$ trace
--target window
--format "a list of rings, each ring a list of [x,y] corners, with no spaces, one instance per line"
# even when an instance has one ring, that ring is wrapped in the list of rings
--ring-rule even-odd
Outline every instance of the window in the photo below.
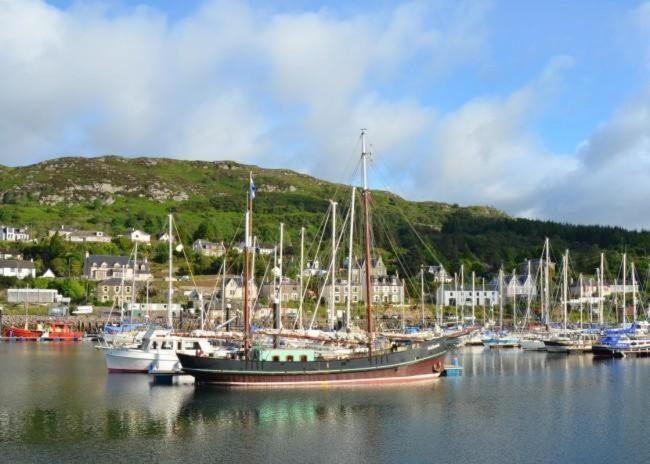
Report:
[[[286,357],[286,361],[289,362],[293,362],[294,360],[294,356],[292,355],[287,355]]]
[[[307,360],[307,355],[300,355],[300,361],[303,362],[307,362],[308,358]]]
[[[119,286],[115,286],[114,288],[114,292],[118,293],[120,292],[120,288]]]
[[[272,361],[274,362],[278,362],[280,361],[280,357],[276,355],[274,356],[272,356]]]
[[[373,299],[375,303],[376,302],[379,302],[380,300],[380,299],[379,295],[374,295]]]
[[[352,301],[356,303],[357,301],[358,303],[358,298],[355,294],[352,299]]]
[[[131,291],[131,287],[130,286],[126,286],[125,288],[125,292],[128,293],[132,292]]]
[[[397,293],[398,288],[396,287],[398,286],[393,286],[392,291],[394,292],[392,293]]]
[[[340,302],[340,300],[339,295],[335,295],[334,300],[336,303]]]
[[[103,295],[101,301],[105,302],[108,301],[108,297],[107,295]]]
[[[397,301],[397,297],[396,295],[392,295],[392,302],[396,303]]]
[[[108,293],[108,286],[103,286],[102,290],[104,293]]]

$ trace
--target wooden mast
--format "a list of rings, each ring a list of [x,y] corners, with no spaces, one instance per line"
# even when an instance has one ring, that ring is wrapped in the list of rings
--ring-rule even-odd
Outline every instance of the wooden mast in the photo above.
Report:
[[[362,154],[363,180],[363,198],[364,216],[365,274],[366,296],[366,312],[368,340],[368,350],[369,356],[372,356],[374,337],[372,319],[372,301],[371,278],[371,244],[369,210],[369,198],[370,194],[367,179],[367,158],[369,154],[366,149],[365,132],[363,128],[361,132]]]
[[[252,215],[252,202],[255,195],[255,187],[253,181],[251,171],[249,178],[249,187],[247,197],[247,208],[245,218],[245,244],[244,248],[243,293],[243,314],[244,352],[246,359],[248,357],[251,345],[250,340],[250,318],[249,295],[249,288],[248,290],[250,276],[249,261],[253,220]]]

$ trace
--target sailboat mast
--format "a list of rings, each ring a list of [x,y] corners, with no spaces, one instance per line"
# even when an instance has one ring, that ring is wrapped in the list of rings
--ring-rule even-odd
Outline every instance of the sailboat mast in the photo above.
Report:
[[[550,253],[550,242],[548,236],[545,240],[544,253],[545,251],[544,262],[544,306],[545,320],[547,327],[550,323],[550,285],[549,281]]]
[[[580,328],[582,331],[583,327],[583,277],[582,272],[579,276],[579,287],[580,285],[579,294],[579,300],[580,321]]]
[[[365,268],[366,300],[366,311],[369,355],[372,355],[374,337],[372,319],[372,300],[371,277],[371,247],[369,207],[369,199],[370,193],[368,188],[367,173],[367,161],[368,155],[366,147],[365,130],[361,130],[362,157],[363,183],[364,222]]]
[[[247,197],[247,208],[245,216],[245,233],[243,287],[243,316],[244,354],[247,359],[250,348],[250,318],[249,295],[249,281],[250,277],[249,260],[253,222],[252,211],[252,202],[255,195],[255,187],[253,182],[252,171],[249,175],[249,187]]]
[[[486,278],[482,277],[482,285],[483,299],[483,303],[482,307],[483,311],[483,325],[485,328],[486,322],[486,301],[485,283],[485,279]]]
[[[283,273],[283,252],[284,230],[284,223],[280,223],[280,234],[279,257],[278,266],[279,270],[279,274],[278,279],[279,283],[277,293],[278,291],[278,309],[280,316],[280,321],[282,312],[281,308],[282,302]]]
[[[465,315],[464,311],[465,307],[465,292],[464,271],[464,264],[461,264],[460,273],[461,285],[460,283],[461,293],[461,324],[464,324],[465,320]]]
[[[502,267],[499,271],[499,324],[500,330],[503,330],[503,275],[503,270]]]
[[[514,268],[512,271],[512,282],[513,286],[512,293],[512,329],[515,330],[517,329],[517,287],[520,285],[517,281],[517,273]]]
[[[472,324],[473,326],[475,323],[475,303],[476,299],[475,284],[475,271],[472,271],[472,291],[471,304]]]
[[[420,268],[421,300],[421,306],[422,326],[424,330],[425,324],[425,316],[424,295],[424,268],[421,264]]]
[[[299,280],[300,296],[298,312],[298,326],[301,330],[303,327],[303,313],[302,315],[303,307],[303,290],[304,282],[303,284],[304,274],[304,240],[305,230],[304,225],[301,229],[300,250],[300,269]]]
[[[632,292],[633,314],[633,321],[636,322],[637,316],[637,299],[636,286],[635,265],[633,261],[631,264]]]
[[[455,296],[454,301],[454,305],[456,320],[458,324],[459,321],[459,317],[458,302],[459,298],[458,291],[458,275],[455,271],[454,276],[454,294]]]
[[[442,326],[444,311],[444,302],[445,298],[444,297],[445,289],[446,271],[443,270],[441,282],[441,298],[439,303],[440,309],[439,316],[439,325]]]
[[[350,328],[351,311],[352,289],[352,272],[354,228],[355,214],[355,206],[356,188],[352,186],[351,199],[349,241],[348,253],[347,280],[347,291],[346,316],[345,325],[346,329]]]
[[[337,202],[331,200],[332,222],[332,242],[330,276],[330,281],[331,285],[330,290],[330,301],[328,315],[328,326],[330,330],[334,329],[335,313],[335,290],[336,278],[335,274],[336,266],[336,218]]]
[[[601,326],[604,322],[604,253],[600,253],[600,266],[599,297],[599,323]]]
[[[167,314],[167,324],[169,328],[173,328],[173,315],[172,311],[173,293],[172,277],[173,273],[173,234],[172,223],[173,219],[172,214],[168,214],[168,225],[169,229],[168,233],[169,237],[168,243],[168,291]]]
[[[527,295],[526,315],[525,319],[527,325],[530,317],[531,303],[532,295],[532,291],[533,285],[532,287],[531,265],[531,261],[530,258],[527,262],[527,279],[526,277]]]
[[[566,333],[567,327],[567,319],[568,315],[567,306],[567,297],[568,275],[568,250],[566,250],[563,259],[563,317],[563,322],[564,330]]]
[[[622,314],[623,328],[625,328],[626,320],[626,291],[627,265],[626,259],[627,259],[626,253],[623,253],[623,257],[622,270],[623,275],[622,298]]]
[[[136,240],[135,244],[134,255],[133,269],[132,290],[132,295],[130,307],[130,324],[134,323],[133,322],[133,312],[134,304],[136,301],[136,281],[137,261],[138,243]]]

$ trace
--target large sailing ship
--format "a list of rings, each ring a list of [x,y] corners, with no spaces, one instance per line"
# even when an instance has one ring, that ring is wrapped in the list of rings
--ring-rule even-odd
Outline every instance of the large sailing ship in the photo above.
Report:
[[[276,346],[252,345],[250,296],[248,287],[251,279],[251,261],[253,200],[255,196],[255,186],[251,175],[249,185],[245,222],[245,241],[243,279],[243,347],[229,359],[218,358],[201,353],[193,354],[177,353],[184,372],[194,376],[197,382],[229,386],[290,386],[403,383],[427,381],[440,376],[444,369],[444,361],[447,351],[445,337],[421,338],[398,337],[389,339],[376,340],[373,325],[373,300],[371,280],[371,237],[369,216],[370,196],[367,173],[367,162],[369,154],[366,148],[365,131],[361,132],[361,158],[363,174],[364,250],[365,259],[366,349],[337,357],[326,356],[307,345],[295,348],[280,348]]]

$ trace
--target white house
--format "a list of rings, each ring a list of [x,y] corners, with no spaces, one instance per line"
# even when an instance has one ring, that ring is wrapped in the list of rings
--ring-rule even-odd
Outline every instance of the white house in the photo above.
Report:
[[[91,280],[101,281],[111,278],[122,278],[123,274],[125,280],[132,280],[134,275],[133,262],[129,257],[123,256],[97,255],[86,254],[83,271],[85,277]],[[141,281],[151,279],[152,277],[149,266],[147,259],[137,261],[136,280]]]
[[[35,267],[32,261],[12,259],[0,259],[0,276],[9,277],[15,277],[19,279],[23,279],[27,277],[35,278]]]
[[[444,287],[444,294],[442,286],[437,288],[436,297],[438,304],[442,301],[445,306],[452,306],[464,304],[466,306],[471,306],[473,301],[475,306],[480,306],[489,307],[498,304],[499,292],[495,289],[475,289],[473,292],[470,286],[469,288],[454,290],[456,289]]]
[[[513,296],[520,297],[526,297],[530,294],[533,298],[537,296],[538,292],[535,280],[532,275],[504,275],[503,279],[504,291],[504,297],[512,298]],[[492,287],[498,289],[498,279],[495,279],[492,283]]]
[[[212,242],[205,240],[199,239],[194,241],[192,247],[196,252],[200,253],[205,256],[218,257],[223,256],[226,252],[226,248],[222,242]]]
[[[132,242],[144,243],[148,244],[151,240],[151,235],[143,231],[135,229],[129,231],[129,232],[125,235],[129,237]]]
[[[453,282],[453,277],[446,271],[442,265],[433,265],[428,267],[427,272],[433,275],[433,279],[435,283],[449,283]]]
[[[225,291],[225,300],[243,300],[243,280],[241,276],[227,276],[224,287]],[[251,300],[254,300],[257,294],[257,288],[254,282],[249,285],[249,292],[251,296]]]
[[[25,227],[21,228],[11,226],[1,225],[0,228],[0,241],[28,241],[30,237]]]
[[[168,242],[170,237],[168,232],[164,232],[158,236],[158,241],[161,242]],[[172,241],[173,243],[173,239],[172,237]]]
[[[340,304],[347,303],[351,293],[351,303],[357,303],[365,300],[365,295],[362,291],[362,286],[357,283],[352,283],[348,289],[348,279],[336,279],[334,286],[334,304]],[[331,283],[327,283],[324,287],[323,292],[323,297],[326,303],[329,304],[332,296],[332,288]]]
[[[107,243],[111,242],[112,237],[101,231],[82,230],[62,225],[57,229],[50,229],[48,232],[49,238],[57,234],[65,240],[70,242],[81,243]]]
[[[41,277],[44,278],[54,278],[56,277],[52,270],[49,267],[42,275]]]

